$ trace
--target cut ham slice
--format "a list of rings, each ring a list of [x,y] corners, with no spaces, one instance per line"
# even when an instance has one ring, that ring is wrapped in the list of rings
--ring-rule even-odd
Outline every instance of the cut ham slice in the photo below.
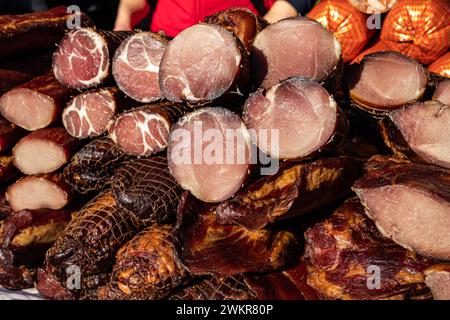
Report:
[[[333,98],[321,85],[314,81],[296,77],[281,82],[266,90],[261,89],[250,95],[244,107],[243,118],[248,128],[255,130],[251,133],[254,141],[262,151],[275,158],[292,159],[305,158],[326,146],[329,142],[338,143],[342,140],[337,134],[337,127],[343,126],[340,119],[343,115]],[[340,128],[341,133],[346,132]]]
[[[96,89],[79,94],[69,101],[62,114],[62,120],[65,128],[70,135],[79,139],[91,138],[99,136],[106,132],[109,121],[112,120],[115,115],[133,104],[132,100],[126,98],[122,92],[116,87],[110,87],[108,88]]]
[[[17,168],[24,173],[29,175],[36,174],[50,173],[58,169],[68,162],[71,157],[77,150],[80,145],[80,141],[70,136],[64,128],[46,128],[34,132],[21,139],[13,149],[14,163]]]
[[[391,158],[379,157],[371,158],[366,167],[367,174],[355,183],[353,189],[356,193],[365,207],[366,214],[375,221],[377,227],[382,234],[408,249],[416,252],[423,256],[439,260],[450,260],[450,170],[432,166],[417,164]]]
[[[360,64],[353,64],[347,74],[347,82],[353,103],[358,107],[366,111],[373,113],[380,113],[401,107],[422,97],[425,93],[428,81],[428,71],[418,62],[399,53],[387,51],[385,52],[377,52],[366,56]]]
[[[450,105],[450,79],[446,80],[444,80],[440,82],[437,86],[433,96],[433,100],[437,100],[447,105]]]
[[[172,174],[183,189],[188,190],[197,198],[206,202],[218,202],[228,199],[238,191],[245,181],[249,173],[252,152],[251,147],[250,136],[244,124],[239,116],[228,110],[220,107],[209,107],[196,110],[182,117],[173,127],[169,138],[168,157],[169,168]]]
[[[265,28],[256,37],[253,43],[253,49],[251,57],[251,63],[252,71],[256,84],[264,88],[268,88],[274,85],[280,81],[295,76],[300,76],[319,81],[325,80],[336,70],[341,59],[341,47],[336,37],[319,23],[308,18],[300,17],[295,17],[282,20]]]
[[[247,55],[241,43],[234,37],[232,33],[221,27],[214,25],[198,24],[183,31],[170,42],[163,56],[160,67],[160,85],[163,95],[169,100],[179,102],[184,101],[193,102],[203,102],[217,99],[230,90],[241,91],[245,88],[248,82],[248,60]]]
[[[159,85],[159,68],[162,57],[166,49],[168,43],[167,39],[160,35],[149,32],[141,32],[131,36],[124,41],[118,48],[113,59],[112,68],[113,75],[118,87],[130,97],[137,101],[145,103],[153,102],[162,98],[162,96]]]
[[[53,71],[55,76],[61,83],[70,88],[83,89],[94,87],[106,81],[111,74],[111,60],[116,49],[124,39],[134,32],[120,31],[107,31],[90,28],[81,28],[72,30],[64,36],[53,56]]]
[[[9,91],[0,97],[0,113],[8,120],[27,130],[32,131],[47,127],[54,122],[58,120],[65,105],[74,91],[63,86],[57,81],[51,73],[37,77],[30,81]]]
[[[61,174],[48,174],[42,175],[27,176],[20,179],[7,188],[6,198],[13,211],[18,211],[26,209],[34,210],[37,209],[60,209],[67,205],[72,198],[72,194],[68,186],[64,181]]]

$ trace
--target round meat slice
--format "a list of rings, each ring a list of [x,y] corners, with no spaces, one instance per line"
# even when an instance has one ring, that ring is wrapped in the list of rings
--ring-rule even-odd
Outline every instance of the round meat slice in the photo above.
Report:
[[[321,85],[314,81],[296,77],[285,80],[265,91],[261,89],[250,95],[244,106],[243,119],[249,129],[254,141],[262,151],[275,158],[290,159],[297,159],[306,157],[325,146],[334,136],[338,122],[338,108],[336,103],[330,95]]]
[[[168,161],[170,171],[182,188],[189,191],[200,200],[207,202],[220,202],[233,196],[241,187],[248,176],[252,153],[250,136],[244,124],[238,115],[226,109],[218,107],[209,107],[196,110],[182,117],[173,127],[169,138]]]
[[[415,103],[405,108],[393,111],[389,116],[401,133],[409,147],[422,159],[429,163],[445,167],[450,169],[450,134],[450,105],[445,105],[438,101],[429,101],[424,103],[420,102]]]
[[[308,18],[300,17],[295,17],[282,20],[263,29],[256,37],[253,43],[253,50],[251,56],[251,60],[252,74],[257,85],[263,88],[268,88],[274,85],[280,81],[295,76],[299,76],[319,81],[325,80],[336,70],[341,58],[342,49],[336,37],[319,23]]]
[[[428,81],[428,71],[420,64],[416,61],[399,53],[387,51],[385,52],[378,52],[367,55],[359,65],[353,64],[347,75],[347,83],[350,91],[350,95],[355,105],[366,111],[373,113],[380,113],[401,107],[422,97],[425,92]]]
[[[247,85],[248,79],[248,60],[242,44],[236,40],[232,33],[223,28],[215,25],[198,24],[183,31],[170,42],[163,56],[160,67],[160,85],[163,96],[169,100],[179,102],[183,101],[194,102],[203,102],[217,99],[232,89],[241,89]]]
[[[388,11],[396,4],[397,0],[346,0],[350,3],[356,8],[360,11],[365,13],[368,14],[379,14],[384,13]]]
[[[450,105],[450,79],[446,80],[444,80],[440,82],[437,86],[433,96],[433,100],[437,100],[447,105]]]
[[[162,57],[169,41],[160,35],[149,32],[141,32],[127,38],[118,48],[113,59],[112,68],[112,72],[115,80],[119,88],[134,100],[145,103],[152,102],[161,99],[162,97],[159,85],[159,68]]]
[[[53,57],[53,72],[57,80],[67,87],[79,89],[84,89],[97,86],[105,81],[111,75],[111,60],[114,54],[115,50],[124,39],[133,33],[132,32],[118,31],[107,31],[90,28],[83,28],[79,29],[75,29],[67,33],[61,41]]]

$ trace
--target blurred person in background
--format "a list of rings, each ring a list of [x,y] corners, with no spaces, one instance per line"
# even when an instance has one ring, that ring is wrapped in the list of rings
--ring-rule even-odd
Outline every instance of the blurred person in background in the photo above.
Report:
[[[131,30],[135,28],[157,32],[162,31],[169,36],[174,36],[184,29],[204,20],[206,16],[211,15],[219,11],[235,7],[247,8],[265,18],[271,23],[275,22],[284,18],[305,14],[311,10],[316,0],[120,0],[117,16],[114,29],[117,30]]]

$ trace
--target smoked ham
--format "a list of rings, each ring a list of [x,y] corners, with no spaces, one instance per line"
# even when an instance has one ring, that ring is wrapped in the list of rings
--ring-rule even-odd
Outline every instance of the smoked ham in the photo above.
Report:
[[[437,84],[433,97],[434,100],[437,100],[447,105],[450,105],[450,79],[446,79]]]
[[[0,115],[0,153],[7,150],[13,146],[14,146],[16,142],[20,140],[21,138],[27,134],[27,131],[12,123],[7,120]]]

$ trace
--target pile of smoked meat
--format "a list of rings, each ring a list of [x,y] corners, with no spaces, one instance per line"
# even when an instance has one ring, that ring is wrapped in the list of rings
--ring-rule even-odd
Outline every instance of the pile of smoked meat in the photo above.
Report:
[[[161,34],[138,31],[117,32],[96,29],[89,17],[82,13],[67,13],[64,6],[46,12],[0,17],[0,286],[14,291],[34,287],[48,299],[450,299],[450,8],[449,0],[351,1],[323,0],[305,17],[294,17],[270,24],[246,10],[236,8],[214,14],[171,39]],[[79,28],[66,30],[67,20],[80,22]],[[368,19],[380,19],[380,28],[369,28]]]

